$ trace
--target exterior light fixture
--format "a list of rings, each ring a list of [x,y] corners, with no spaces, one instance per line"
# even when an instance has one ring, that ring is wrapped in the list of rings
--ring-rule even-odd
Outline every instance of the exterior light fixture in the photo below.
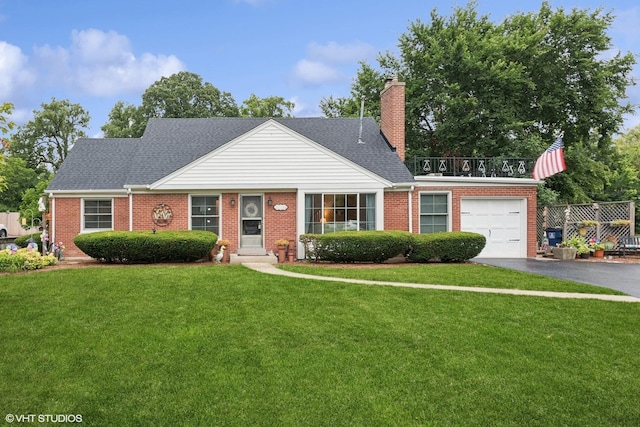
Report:
[[[272,201],[271,197],[269,197],[267,202],[269,206],[272,206],[273,204],[273,199]]]
[[[231,198],[230,202],[231,206],[235,206],[236,200],[235,202],[235,198]]]

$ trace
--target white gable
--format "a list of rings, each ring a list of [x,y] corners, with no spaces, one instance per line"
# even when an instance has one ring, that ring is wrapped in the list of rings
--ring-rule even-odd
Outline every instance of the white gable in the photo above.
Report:
[[[151,185],[152,189],[164,190],[183,189],[249,189],[253,188],[268,189],[301,188],[357,188],[370,189],[387,187],[391,184],[382,178],[278,123],[270,120],[212,152]]]

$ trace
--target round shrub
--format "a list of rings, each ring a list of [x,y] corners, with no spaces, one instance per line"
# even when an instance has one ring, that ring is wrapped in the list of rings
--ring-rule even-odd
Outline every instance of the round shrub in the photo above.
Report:
[[[159,231],[155,233],[148,231],[109,231],[81,234],[77,235],[74,239],[74,244],[87,255],[95,259],[110,262],[149,263],[174,262],[192,262],[207,257],[216,244],[218,237],[215,233],[198,230],[184,230],[180,231]]]
[[[380,263],[400,254],[404,254],[409,247],[410,233],[401,231],[344,231],[328,234],[306,234],[301,236],[300,240],[305,247],[308,260],[327,261],[339,263],[366,262]]]
[[[463,262],[475,257],[482,251],[486,244],[486,238],[481,234],[469,232],[438,232],[440,233],[420,234],[411,235],[411,247],[410,251],[407,255],[407,260],[410,262],[422,263],[431,261],[450,262]]]

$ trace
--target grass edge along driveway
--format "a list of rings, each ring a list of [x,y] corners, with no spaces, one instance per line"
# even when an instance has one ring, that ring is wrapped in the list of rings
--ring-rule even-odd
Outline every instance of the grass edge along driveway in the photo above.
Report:
[[[82,414],[85,425],[639,425],[640,380],[636,366],[640,366],[639,305],[591,300],[567,300],[388,287],[375,287],[264,275],[239,266],[187,265],[73,269],[4,276],[0,285],[0,398],[5,414]]]

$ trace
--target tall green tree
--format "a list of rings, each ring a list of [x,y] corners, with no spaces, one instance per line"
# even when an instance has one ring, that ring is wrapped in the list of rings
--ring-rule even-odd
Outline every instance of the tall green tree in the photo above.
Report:
[[[561,201],[577,202],[589,200],[600,195],[612,171],[617,169],[617,158],[611,154],[612,138],[621,128],[624,115],[635,108],[625,101],[627,88],[635,83],[631,74],[635,59],[633,54],[606,55],[612,47],[607,31],[613,20],[613,15],[602,11],[552,9],[545,1],[538,12],[512,15],[497,25],[477,12],[473,1],[465,7],[457,7],[450,17],[441,16],[434,9],[427,24],[416,20],[399,39],[399,56],[386,52],[379,56],[380,75],[396,74],[406,83],[407,155],[460,156],[521,156],[535,158],[560,135],[566,146],[567,172],[550,178],[547,187],[558,194]],[[351,100],[328,103],[325,113],[341,109],[346,115],[354,115],[354,106],[363,94],[362,87],[373,86],[378,74],[361,70],[352,87]],[[378,94],[368,94],[368,103],[379,102]]]
[[[240,117],[292,117],[291,113],[295,107],[295,103],[286,100],[282,97],[273,96],[264,98],[261,98],[252,93],[248,99],[244,101],[240,108]]]
[[[239,115],[238,106],[230,93],[221,91],[208,82],[203,82],[201,76],[188,72],[180,72],[167,77],[163,77],[148,88],[142,96],[142,110],[144,117],[148,119],[153,117],[178,118],[235,117]]]
[[[9,151],[12,156],[20,157],[26,161],[28,167],[40,172],[47,170],[56,171],[66,157],[69,150],[78,138],[87,136],[85,131],[88,127],[90,119],[89,113],[79,104],[72,103],[68,100],[57,100],[53,97],[51,102],[41,104],[42,110],[34,110],[34,118],[23,126],[19,127],[17,131],[13,136],[9,145]]]
[[[9,120],[6,116],[11,115],[14,107],[12,103],[5,102],[5,103],[0,104],[0,150],[0,166],[2,166],[4,162],[4,155],[3,151],[9,146],[8,140],[6,140],[3,136],[9,133],[14,127],[15,123]],[[7,186],[5,177],[0,171],[0,194]]]
[[[21,221],[25,219],[26,224],[30,225],[32,219],[36,220],[37,219],[41,225],[45,225],[43,223],[42,213],[39,209],[38,203],[39,199],[43,196],[50,181],[50,178],[39,181],[33,188],[28,189],[24,192],[23,199],[19,209]]]
[[[351,88],[350,97],[339,97],[335,98],[331,96],[328,98],[323,97],[320,102],[320,108],[326,117],[356,117],[360,115],[363,97],[364,99],[364,107],[363,114],[368,117],[375,117],[379,122],[380,114],[380,93],[384,87],[384,77],[381,72],[364,62],[360,62],[358,71]]]
[[[626,133],[621,135],[614,140],[614,143],[618,151],[627,155],[631,165],[638,173],[640,178],[640,125],[637,125]]]
[[[109,115],[109,121],[101,127],[105,137],[113,138],[142,137],[149,118],[197,118],[220,117],[291,117],[295,104],[281,97],[275,96],[261,98],[253,94],[239,107],[230,93],[221,91],[208,82],[204,82],[199,75],[188,72],[182,72],[162,78],[151,85],[142,96],[142,104],[138,107],[120,101],[114,106]]]
[[[5,177],[7,186],[1,194],[0,199],[0,211],[18,211],[25,191],[36,186],[40,179],[41,179],[36,171],[27,167],[25,160],[18,157],[10,156],[5,159],[4,164],[0,165],[0,175]]]
[[[101,128],[106,138],[139,138],[144,132],[148,120],[143,117],[142,109],[131,104],[122,101],[118,101],[109,113],[109,121],[104,125]]]

